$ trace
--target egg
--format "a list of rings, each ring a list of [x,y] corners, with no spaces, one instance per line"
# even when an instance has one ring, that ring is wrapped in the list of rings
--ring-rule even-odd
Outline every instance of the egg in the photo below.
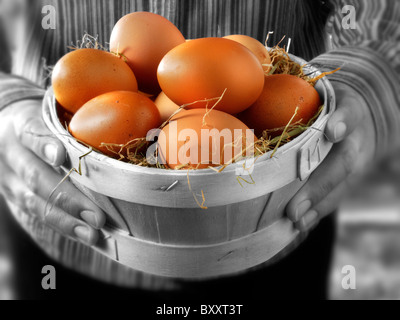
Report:
[[[243,45],[249,49],[258,59],[263,66],[265,72],[267,73],[270,71],[271,67],[271,58],[269,53],[267,49],[262,43],[255,39],[251,37],[244,35],[232,35],[224,37],[225,39],[229,39],[237,42]]]
[[[234,41],[221,38],[204,38],[187,42],[171,50],[162,60],[158,68],[158,79],[162,89],[169,98],[178,105],[189,104],[197,101],[214,99],[223,96],[223,100],[214,108],[231,114],[236,114],[250,107],[258,98],[262,92],[264,84],[264,72],[262,66],[255,55],[244,46]],[[207,103],[203,102],[194,104],[187,109],[211,107],[218,101],[212,100]]]
[[[52,75],[52,83],[55,96],[60,105],[67,111],[73,114],[79,110],[86,102],[100,95],[105,93],[119,90],[137,92],[138,88],[136,78],[134,74],[127,64],[120,58],[108,52],[95,49],[78,49],[67,54],[58,61],[53,70]]]
[[[223,164],[230,164],[232,160],[241,155],[247,151],[247,155],[253,155],[252,150],[253,144],[256,140],[253,131],[248,128],[244,123],[231,115],[217,110],[208,111],[204,109],[193,109],[175,115],[170,123],[164,127],[158,139],[158,149],[161,158],[169,168],[178,169],[183,166],[186,169],[202,169],[219,166]]]
[[[161,119],[163,123],[169,120],[169,119],[175,112],[179,110],[180,106],[179,106],[172,101],[166,96],[164,92],[161,92],[157,98],[156,97],[155,103],[160,113],[161,117]],[[185,110],[184,109],[179,112],[184,112]]]
[[[89,101],[74,115],[69,126],[69,131],[76,139],[87,144],[109,156],[116,156],[102,144],[113,144],[124,145],[135,139],[146,137],[150,130],[157,128],[161,125],[161,119],[157,108],[153,102],[148,98],[138,93],[122,91],[117,91],[104,94]]]
[[[153,94],[157,94],[161,91],[157,79],[157,69],[160,62],[165,55],[173,48],[185,42],[185,38],[177,28],[167,19],[159,15],[148,12],[135,12],[122,17],[117,23],[113,29],[110,41],[110,47],[111,51],[121,54],[127,59],[127,62],[136,76],[139,84],[139,89],[146,93]]]
[[[257,101],[248,109],[238,117],[251,128],[255,130],[255,132],[259,137],[266,130],[272,130],[286,127],[295,113],[297,107],[299,108],[297,114],[293,120],[293,123],[301,122],[303,124],[307,124],[317,113],[322,104],[320,97],[315,88],[306,81],[293,75],[280,74],[265,77],[265,84],[263,92]]]

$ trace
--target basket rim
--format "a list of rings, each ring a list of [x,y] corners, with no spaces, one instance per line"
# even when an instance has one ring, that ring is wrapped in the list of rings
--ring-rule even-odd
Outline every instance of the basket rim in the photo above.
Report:
[[[318,129],[326,122],[326,118],[330,116],[334,110],[335,104],[330,101],[330,95],[334,95],[334,91],[332,86],[327,78],[323,78],[316,83],[324,97],[324,110],[312,126],[300,135],[288,143],[280,147],[276,152],[274,158],[278,158],[289,150],[306,141],[317,133]],[[89,148],[80,143],[66,130],[58,119],[55,96],[52,87],[49,87],[43,102],[43,115],[46,123],[50,130],[65,144],[69,144],[83,155],[89,152]],[[138,172],[151,175],[162,174],[179,177],[187,176],[187,170],[178,170],[157,168],[145,167],[123,162],[112,158],[95,151],[87,155],[94,160],[98,161],[105,165],[118,169],[131,172]],[[308,65],[306,61],[293,55],[290,55],[292,59],[301,64],[306,65],[305,69],[316,75],[322,74],[315,66]],[[200,176],[222,174],[210,169],[200,169],[198,170],[190,170],[191,176],[202,175]],[[274,151],[271,151],[257,158],[254,164],[256,167],[269,160],[274,160],[271,156]],[[228,165],[223,172],[228,173],[234,171],[246,161],[246,159],[239,162]]]

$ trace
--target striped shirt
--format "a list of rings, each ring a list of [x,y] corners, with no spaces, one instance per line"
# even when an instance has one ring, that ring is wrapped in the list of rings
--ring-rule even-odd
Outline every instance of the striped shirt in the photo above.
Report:
[[[331,80],[345,83],[361,94],[365,99],[373,116],[377,137],[378,153],[382,154],[391,149],[400,136],[400,0],[394,0],[196,0],[40,0],[31,5],[31,15],[27,21],[28,30],[24,46],[14,58],[13,75],[0,74],[0,109],[22,99],[39,98],[43,96],[45,87],[49,84],[46,67],[54,65],[59,58],[69,51],[67,47],[76,42],[86,32],[92,35],[98,35],[99,42],[105,44],[109,41],[111,31],[115,23],[125,14],[136,11],[150,11],[164,16],[175,24],[182,32],[186,38],[195,38],[208,36],[222,36],[230,34],[245,34],[264,41],[269,31],[275,31],[269,41],[270,45],[275,44],[284,36],[293,39],[290,52],[310,61],[324,71],[332,70],[341,67],[340,71],[330,77]],[[41,23],[43,16],[41,8],[45,5],[52,5],[56,8],[57,20],[56,30],[43,30]],[[356,29],[349,28],[345,25],[348,13],[344,8],[349,5],[354,6],[356,15]],[[48,250],[52,251],[53,242],[48,244]],[[139,285],[136,277],[132,283]]]

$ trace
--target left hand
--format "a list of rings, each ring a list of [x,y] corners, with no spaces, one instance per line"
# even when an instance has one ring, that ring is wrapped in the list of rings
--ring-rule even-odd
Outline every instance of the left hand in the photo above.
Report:
[[[310,177],[308,181],[304,186],[294,197],[287,206],[287,215],[295,224],[298,229],[303,232],[308,232],[318,225],[319,221],[336,210],[345,196],[349,193],[357,177],[365,171],[367,166],[374,158],[376,139],[375,129],[372,117],[367,105],[362,97],[350,87],[341,83],[333,82],[337,100],[337,109],[328,122],[325,133],[328,139],[335,143],[329,155],[325,160]]]
[[[0,113],[0,195],[4,194],[6,198],[23,212],[29,214],[38,221],[66,236],[90,246],[96,245],[101,234],[100,229],[106,224],[106,215],[100,208],[75,187],[70,181],[66,181],[59,187],[51,200],[52,192],[62,179],[65,174],[59,174],[56,169],[64,163],[66,158],[66,152],[60,140],[52,134],[46,126],[41,116],[41,101],[35,100],[24,100],[16,103],[8,107]]]

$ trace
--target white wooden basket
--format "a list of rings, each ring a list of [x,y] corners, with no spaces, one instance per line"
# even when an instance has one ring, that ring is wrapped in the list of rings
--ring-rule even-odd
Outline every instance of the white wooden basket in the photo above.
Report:
[[[139,271],[159,276],[190,279],[215,277],[237,273],[267,262],[293,243],[300,235],[285,216],[286,205],[303,185],[309,176],[326,157],[332,147],[323,134],[328,119],[335,109],[335,94],[327,78],[318,81],[316,88],[325,104],[324,110],[313,126],[296,139],[280,148],[273,158],[268,153],[256,161],[252,175],[256,184],[238,183],[237,178],[238,165],[233,164],[220,173],[209,170],[190,171],[189,175],[192,192],[188,185],[188,172],[139,167],[118,161],[94,152],[82,159],[82,176],[72,173],[71,180],[80,190],[107,213],[107,225],[104,230],[105,238],[93,249],[122,264]],[[68,159],[63,169],[66,173],[79,166],[79,158],[90,150],[74,140],[59,121],[53,91],[49,89],[43,103],[43,115],[48,128],[63,142],[68,154]],[[200,195],[203,189],[208,210],[200,209],[192,193]],[[295,58],[300,64],[306,64],[303,60]],[[315,69],[309,68],[310,72],[320,73]]]

